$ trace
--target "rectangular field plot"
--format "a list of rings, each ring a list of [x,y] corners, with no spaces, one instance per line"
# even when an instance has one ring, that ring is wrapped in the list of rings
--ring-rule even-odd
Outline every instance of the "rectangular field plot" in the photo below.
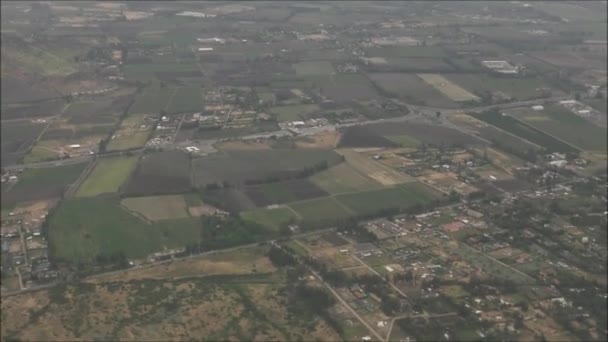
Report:
[[[167,112],[171,113],[192,112],[203,111],[203,105],[202,88],[195,86],[185,87],[177,88],[175,93],[172,97],[167,107]]]
[[[137,195],[147,195],[172,194],[189,191],[191,189],[190,180],[190,160],[188,155],[180,151],[165,151],[154,153],[146,154],[142,157],[136,170],[124,190],[125,193],[132,196]]]
[[[149,81],[168,80],[181,77],[200,77],[201,73],[199,67],[194,63],[142,63],[140,64],[129,64],[124,67],[124,71],[127,78],[134,80]]]
[[[127,258],[145,258],[148,254],[170,248],[185,246],[199,239],[201,226],[198,220],[187,219],[171,220],[164,220],[157,223],[148,224],[136,216],[122,208],[117,200],[93,198],[65,200],[50,219],[49,238],[49,245],[52,255],[60,260],[85,262],[92,261],[99,255],[109,256],[124,252]]]
[[[297,105],[283,106],[272,107],[269,111],[277,116],[277,121],[281,122],[290,121],[296,121],[304,119],[306,114],[310,114],[319,110],[319,106],[315,104],[305,104],[301,105]]]
[[[337,151],[345,157],[347,163],[360,173],[378,182],[384,186],[389,186],[412,181],[414,179],[387,166],[383,165],[360,153],[350,150],[345,149]]]
[[[335,72],[333,67],[331,63],[327,61],[311,61],[309,62],[301,62],[294,65],[297,75],[329,75]]]
[[[606,151],[607,147],[607,140],[608,132],[606,128],[597,126],[571,112],[567,109],[557,105],[546,106],[543,111],[534,111],[530,109],[517,109],[509,111],[511,115],[533,127],[559,138],[581,149],[595,151]]]
[[[114,158],[102,158],[97,161],[97,164],[87,178],[79,188],[76,194],[77,197],[90,197],[105,193],[113,193],[118,192],[121,186],[129,176],[135,167],[138,159],[137,157],[116,157]]]
[[[448,108],[453,108],[458,106],[456,103],[445,96],[439,91],[414,74],[396,73],[370,73],[368,78],[380,88],[387,93],[392,94],[407,101],[408,103],[441,107]]]
[[[339,103],[349,102],[353,100],[365,100],[378,99],[379,95],[367,78],[360,74],[337,74],[329,77],[325,80],[319,80],[318,83],[321,89],[321,94]]]
[[[541,80],[534,78],[501,78],[493,76],[481,74],[450,74],[445,77],[462,88],[476,94],[484,94],[488,92],[500,92],[520,101],[528,100],[545,96],[552,93],[557,96],[558,91],[553,89]]]
[[[153,221],[169,219],[185,218],[190,217],[187,211],[186,201],[182,195],[169,195],[165,196],[156,196],[142,197],[126,198],[121,201],[121,204],[129,210],[141,215],[147,219]]]
[[[343,219],[355,215],[350,210],[342,205],[332,197],[323,198],[297,202],[288,205],[305,221],[313,222],[317,221]]]
[[[254,222],[274,230],[277,230],[288,225],[288,224],[297,220],[296,216],[292,210],[286,207],[282,207],[278,208],[268,209],[265,208],[257,209],[240,213],[241,218],[245,220]]]
[[[441,47],[435,46],[391,46],[387,47],[374,47],[366,49],[366,55],[372,56],[391,57],[418,57],[416,58],[431,57],[440,58],[445,56],[445,52]]]
[[[454,101],[460,102],[473,101],[477,101],[480,99],[475,95],[455,84],[451,82],[442,76],[437,74],[418,74],[417,76],[419,77],[449,98]]]
[[[354,212],[358,214],[371,214],[386,209],[406,209],[417,204],[425,204],[442,196],[439,192],[419,182],[414,182],[404,185],[386,189],[374,190],[350,194],[336,195],[336,199],[348,207]]]
[[[2,203],[14,203],[18,202],[60,197],[67,186],[75,182],[81,174],[87,165],[87,163],[78,163],[80,164],[67,165],[48,168],[38,168],[28,169],[21,174],[17,183],[11,188],[9,192],[2,194]]]
[[[25,154],[46,126],[44,123],[36,124],[25,121],[23,122],[2,122],[0,134],[1,158],[1,163],[3,166],[15,163]]]
[[[126,150],[143,146],[147,141],[156,119],[152,117],[148,117],[144,114],[134,114],[129,116],[122,121],[118,130],[112,135],[111,139],[106,148],[108,151],[119,150]]]
[[[382,184],[362,174],[346,163],[342,163],[329,169],[313,175],[310,179],[321,188],[332,194],[361,191],[381,188]]]
[[[248,197],[258,206],[265,206],[273,204],[278,204],[326,196],[328,192],[326,192],[311,181],[303,179],[288,180],[290,181],[267,183],[258,185],[254,185],[246,187],[245,191]]]
[[[210,155],[193,160],[193,174],[195,185],[203,187],[207,184],[227,181],[232,184],[242,184],[257,180],[266,180],[270,178],[278,178],[288,176],[293,176],[302,171],[327,164],[328,167],[336,165],[342,161],[342,157],[333,151],[316,149],[280,150],[239,151],[226,151],[221,154]]]
[[[550,136],[539,130],[520,121],[509,115],[503,115],[499,112],[488,112],[475,115],[476,118],[516,135],[529,141],[545,148],[550,151],[557,152],[570,152],[577,151],[577,148],[567,143]]]
[[[128,112],[137,114],[142,113],[146,114],[151,113],[157,114],[166,108],[169,101],[176,91],[176,88],[167,86],[161,87],[159,83],[155,83],[147,88],[142,93],[137,95],[134,102]]]

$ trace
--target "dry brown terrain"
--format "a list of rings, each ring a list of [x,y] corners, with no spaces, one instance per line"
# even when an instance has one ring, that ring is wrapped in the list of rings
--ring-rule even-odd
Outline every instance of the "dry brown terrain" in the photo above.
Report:
[[[311,319],[310,313],[306,314],[290,311],[285,289],[287,285],[283,273],[273,273],[275,269],[260,249],[252,249],[169,263],[152,267],[125,271],[108,276],[91,277],[84,282],[58,286],[50,289],[6,297],[2,300],[1,334],[4,339],[37,340],[203,340],[321,340],[325,341],[340,340],[339,336],[322,318]]]

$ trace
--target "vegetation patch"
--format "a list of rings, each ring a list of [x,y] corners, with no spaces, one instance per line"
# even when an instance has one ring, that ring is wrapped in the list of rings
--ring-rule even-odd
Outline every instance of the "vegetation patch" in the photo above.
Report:
[[[160,220],[182,218],[187,218],[189,215],[186,209],[186,203],[182,195],[168,195],[166,196],[156,196],[142,197],[126,198],[121,201],[121,204],[130,210],[145,217],[146,219],[154,221]]]
[[[295,222],[297,218],[293,211],[286,207],[281,207],[272,209],[262,208],[243,212],[239,214],[245,221],[251,221],[274,230],[278,230],[285,227],[289,224]]]
[[[97,163],[91,173],[79,188],[75,195],[78,197],[89,197],[107,193],[116,193],[132,172],[136,165],[138,157],[125,157],[103,158],[98,159]]]
[[[150,224],[123,209],[117,200],[98,198],[78,198],[64,201],[49,220],[49,246],[52,256],[58,259],[73,262],[82,262],[93,261],[98,256],[110,256],[122,254],[129,258],[145,258],[148,254],[168,248],[180,247],[199,240],[201,226],[199,222],[191,219],[165,220]]]
[[[386,189],[374,190],[350,194],[336,195],[336,199],[348,207],[354,212],[360,214],[371,214],[388,209],[407,209],[417,205],[423,205],[441,197],[439,192],[419,182],[414,182],[403,185]]]

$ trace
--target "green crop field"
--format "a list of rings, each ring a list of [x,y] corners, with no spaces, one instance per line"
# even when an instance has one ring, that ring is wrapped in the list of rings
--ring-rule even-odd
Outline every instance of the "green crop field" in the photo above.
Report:
[[[16,185],[12,188],[12,191],[23,191],[29,188],[36,187],[42,187],[50,185],[58,185],[56,184],[67,185],[73,183],[80,175],[88,163],[75,164],[48,168],[33,168],[25,170],[19,177],[19,180]]]
[[[68,200],[62,203],[49,221],[49,247],[52,255],[61,260],[82,262],[91,261],[98,255],[103,255],[107,256],[122,252],[129,258],[145,258],[148,254],[158,251],[162,251],[164,247],[173,248],[186,245],[199,240],[201,226],[198,220],[187,219],[173,220],[167,220],[152,224],[147,224],[139,218],[120,207],[117,201],[109,199],[80,198]]]
[[[118,192],[120,187],[132,172],[137,162],[138,157],[115,157],[117,158],[100,159],[91,173],[79,188],[76,194],[77,197],[86,197],[95,196],[100,194]]]
[[[328,166],[337,165],[343,158],[333,151],[312,149],[287,149],[283,150],[275,149],[273,150],[239,151],[230,151],[207,156],[192,160],[192,166],[195,185],[202,186],[210,183],[226,181],[234,184],[252,180],[264,179],[270,176],[311,167],[320,163],[327,162]]]
[[[310,179],[321,188],[331,194],[336,194],[348,192],[354,192],[381,188],[383,186],[374,180],[360,173],[348,164],[346,163],[342,163],[329,169],[313,175]]]
[[[121,201],[121,204],[132,211],[142,215],[149,220],[160,220],[184,218],[191,217],[186,210],[186,201],[182,195],[167,195],[165,196],[152,196],[142,197],[126,198]]]
[[[270,112],[277,115],[277,121],[281,122],[302,120],[304,115],[314,112],[319,110],[319,106],[315,104],[304,104],[302,105],[298,105],[282,106],[274,107],[270,108]]]
[[[189,112],[193,112],[202,111],[203,107],[203,102],[202,93],[203,89],[197,86],[191,86],[187,87],[182,87],[177,89],[176,92],[171,99],[167,107],[167,112],[172,113]]]
[[[401,147],[408,148],[415,148],[421,145],[420,141],[410,136],[406,135],[393,135],[391,136],[387,136],[388,139],[395,142],[395,143],[400,144]]]
[[[301,216],[304,221],[313,221],[330,220],[347,218],[355,214],[339,203],[332,196],[323,198],[297,202],[288,204],[290,207]]]
[[[290,208],[284,207],[279,208],[268,209],[264,208],[247,211],[240,213],[241,218],[245,220],[254,222],[269,228],[276,230],[290,223],[290,222],[294,222],[297,218]]]
[[[200,70],[197,64],[193,63],[144,63],[140,64],[129,64],[123,67],[125,74],[128,79],[146,81],[158,81],[158,73],[190,73],[194,75],[200,74]]]
[[[123,136],[115,138],[110,141],[107,146],[107,151],[124,150],[141,147],[147,143],[150,132],[146,131],[141,131],[139,132],[135,132],[127,136]]]
[[[445,52],[441,47],[435,46],[412,46],[402,47],[392,46],[390,47],[374,47],[366,49],[366,55],[371,56],[386,57],[416,57],[420,58],[427,57],[432,57],[439,58],[445,56]]]
[[[308,75],[329,75],[335,72],[333,67],[330,62],[326,61],[311,61],[309,62],[301,62],[294,65],[297,75],[307,76]]]
[[[405,209],[417,204],[424,204],[440,197],[439,192],[419,182],[414,182],[403,185],[386,189],[374,190],[350,194],[336,195],[336,199],[348,207],[354,212],[360,214],[370,214],[385,209],[394,208]]]
[[[545,148],[550,151],[559,152],[568,152],[577,151],[577,148],[550,136],[537,129],[526,124],[508,115],[503,115],[499,112],[494,113],[486,112],[486,113],[474,115],[477,119],[484,121],[536,144]]]
[[[558,91],[553,89],[543,81],[536,78],[504,78],[481,74],[446,74],[445,77],[465,89],[477,95],[481,95],[488,92],[501,92],[521,101],[528,100],[545,96],[550,93],[558,95]]]
[[[583,150],[598,151],[607,151],[607,146],[606,137],[608,133],[606,128],[597,126],[569,111],[569,110],[558,105],[546,106],[543,111],[533,111],[528,109],[520,110],[515,110],[508,112],[518,119],[523,121],[529,125],[549,134],[557,137]]]
[[[176,91],[176,88],[167,86],[161,88],[159,83],[156,83],[148,87],[142,93],[137,96],[133,104],[130,108],[128,113],[137,113],[135,114],[144,113],[144,114],[151,113],[160,113],[160,111],[166,108],[168,102]]]

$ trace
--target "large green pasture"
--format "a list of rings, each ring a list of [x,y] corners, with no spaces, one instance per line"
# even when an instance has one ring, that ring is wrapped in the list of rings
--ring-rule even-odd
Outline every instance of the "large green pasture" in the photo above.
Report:
[[[444,77],[475,94],[481,95],[489,92],[502,92],[518,100],[523,101],[546,96],[550,93],[556,93],[557,91],[553,89],[544,81],[537,78],[512,78],[500,77],[483,74],[448,74]]]
[[[167,112],[171,113],[190,112],[199,112],[203,110],[202,88],[198,86],[190,86],[178,88],[173,96],[170,101],[167,107]]]
[[[199,240],[200,234],[200,224],[198,220],[189,219],[167,220],[152,224],[147,224],[134,215],[121,208],[117,200],[96,198],[78,198],[64,201],[49,220],[49,246],[52,255],[58,259],[75,262],[85,262],[93,260],[98,255],[110,255],[123,252],[128,258],[145,258],[148,254],[165,249],[183,246]]]
[[[545,148],[550,151],[557,152],[570,152],[577,151],[577,148],[571,145],[546,134],[535,128],[508,115],[503,115],[499,112],[486,112],[486,113],[474,115],[479,119],[502,129],[536,144]]]
[[[91,173],[79,188],[76,194],[77,197],[87,197],[94,196],[105,193],[111,193],[118,192],[120,187],[128,177],[136,166],[138,158],[134,156],[132,157],[101,158]]]
[[[305,76],[310,75],[329,75],[335,72],[333,67],[331,63],[327,61],[304,61],[306,62],[301,62],[294,65],[297,75],[301,75]]]
[[[520,110],[512,111],[512,115],[528,124],[542,131],[557,137],[575,146],[584,150],[597,151],[607,151],[607,140],[608,133],[606,128],[597,126],[569,111],[569,110],[558,105],[546,106],[544,111]]]
[[[195,185],[202,186],[210,183],[226,181],[233,184],[242,183],[248,180],[262,180],[270,176],[291,171],[298,171],[326,162],[330,166],[341,163],[342,157],[333,151],[317,149],[300,149],[296,150],[290,149],[275,149],[271,150],[245,151],[232,151],[219,153],[192,160],[192,166]]]
[[[315,104],[304,104],[300,105],[279,106],[270,108],[270,112],[277,115],[277,121],[281,122],[302,120],[304,115],[314,112],[319,110],[319,106]]]
[[[341,193],[362,191],[381,188],[383,186],[374,180],[360,173],[349,165],[348,163],[342,163],[338,165],[323,171],[312,176],[310,179],[321,188],[331,194],[337,194]]]
[[[289,204],[292,209],[299,214],[304,221],[314,222],[315,221],[343,219],[355,215],[350,210],[342,205],[333,197],[326,197],[317,199],[302,201]]]
[[[27,191],[37,187],[40,188],[52,185],[67,185],[76,181],[88,163],[80,163],[78,164],[67,165],[48,168],[31,168],[26,170],[19,176],[19,180],[11,190],[16,192],[23,191]]]
[[[247,211],[240,213],[241,218],[245,220],[254,222],[274,230],[280,229],[291,222],[295,221],[297,218],[290,208],[283,207],[269,209],[263,208]]]
[[[141,94],[139,94],[136,98],[133,104],[129,109],[129,113],[137,113],[135,114],[144,113],[144,114],[151,113],[159,113],[166,108],[168,102],[176,91],[176,88],[167,86],[162,87],[157,83],[156,83],[146,88]]]
[[[425,204],[441,196],[439,192],[419,182],[414,182],[390,188],[362,192],[349,194],[337,195],[336,199],[348,207],[354,212],[358,214],[371,214],[384,209],[393,208],[405,209],[417,204]]]
[[[435,46],[391,46],[389,47],[374,47],[366,49],[367,54],[368,56],[389,57],[417,57],[421,58],[426,57],[431,57],[440,58],[445,56],[445,52],[441,47]]]

